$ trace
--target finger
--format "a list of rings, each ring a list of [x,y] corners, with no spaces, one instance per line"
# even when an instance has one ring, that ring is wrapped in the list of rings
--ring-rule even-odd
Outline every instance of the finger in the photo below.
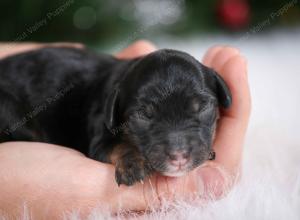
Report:
[[[40,44],[28,43],[14,43],[9,42],[5,43],[1,43],[0,46],[0,58],[4,58],[15,54],[24,52],[40,48],[41,47]]]
[[[46,47],[66,47],[82,49],[85,47],[83,44],[77,43],[70,43],[66,42],[62,43],[33,43],[29,42],[25,43],[16,43],[9,42],[5,43],[1,43],[0,46],[0,59],[3,58],[16,54],[29,51],[34,50],[40,49]]]
[[[155,45],[148,41],[144,40],[139,40],[123,50],[117,54],[116,55],[117,58],[122,59],[129,59],[134,58],[145,55],[152,52],[156,50],[156,49]]]
[[[219,73],[223,78],[227,84],[232,94],[232,104],[230,108],[222,111],[223,116],[239,119],[242,123],[243,119],[244,119],[249,117],[251,104],[250,91],[248,83],[247,72],[247,62],[245,58],[239,55],[230,58],[223,66],[220,70]]]
[[[214,46],[208,49],[208,50],[203,57],[202,61],[204,65],[209,66],[207,67],[211,67],[211,65],[212,61],[218,52],[224,48],[223,46]]]
[[[210,66],[212,68],[218,72],[220,72],[221,69],[224,65],[230,58],[239,54],[239,50],[235,48],[229,47],[223,47],[221,50],[217,51],[217,52],[211,61]]]
[[[42,47],[50,46],[51,47],[69,47],[74,48],[81,49],[85,48],[85,45],[81,44],[82,43],[61,42],[57,42],[55,43],[51,43],[41,44]]]
[[[235,56],[228,60],[223,67],[220,72],[224,79],[227,83],[232,93],[232,105],[229,110],[224,110],[223,114],[219,120],[214,145],[214,149],[217,156],[215,161],[223,166],[227,170],[234,173],[239,166],[242,155],[242,148],[245,135],[248,123],[250,112],[250,104],[251,106],[250,94],[246,72],[247,68],[246,62],[244,58],[240,56]]]

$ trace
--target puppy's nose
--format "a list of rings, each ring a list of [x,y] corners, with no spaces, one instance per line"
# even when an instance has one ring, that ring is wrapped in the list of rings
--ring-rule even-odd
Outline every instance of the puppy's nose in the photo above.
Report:
[[[189,153],[186,151],[177,151],[173,152],[169,154],[170,162],[172,165],[177,166],[182,166],[186,164],[188,162],[189,158]]]

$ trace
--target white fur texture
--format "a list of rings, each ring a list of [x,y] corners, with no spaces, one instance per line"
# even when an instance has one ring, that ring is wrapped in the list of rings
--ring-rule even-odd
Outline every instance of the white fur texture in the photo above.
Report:
[[[165,39],[158,42],[163,47],[175,48],[187,51],[196,57],[200,57],[208,47],[214,44],[229,44],[240,48],[242,53],[247,57],[249,66],[249,75],[253,100],[253,105],[251,121],[245,145],[243,164],[243,175],[240,183],[236,185],[226,198],[203,206],[187,204],[172,204],[159,212],[153,212],[141,217],[131,217],[135,219],[151,219],[155,220],[174,219],[192,220],[196,219],[215,220],[229,220],[233,219],[246,220],[264,219],[269,220],[296,220],[300,219],[300,136],[299,132],[300,126],[299,114],[300,110],[300,63],[299,56],[300,46],[299,42],[300,36],[300,30],[290,30],[262,35],[254,35],[242,41],[238,41],[239,38],[214,37],[185,39],[180,41]],[[112,219],[111,213],[96,210],[91,213],[89,220],[101,219]],[[76,213],[66,216],[66,219],[79,219]],[[122,215],[114,218],[122,219]]]

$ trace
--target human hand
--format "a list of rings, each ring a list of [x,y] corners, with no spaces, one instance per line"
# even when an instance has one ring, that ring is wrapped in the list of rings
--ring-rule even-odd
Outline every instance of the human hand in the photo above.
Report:
[[[0,45],[0,59],[16,54],[32,50],[34,50],[49,46],[50,47],[67,47],[80,48],[84,48],[84,45],[79,43],[69,43],[65,42],[57,43],[19,43],[1,42]]]
[[[75,209],[80,210],[82,215],[86,214],[93,208],[104,203],[114,211],[120,207],[131,210],[145,210],[148,205],[157,205],[162,197],[172,198],[176,196],[184,197],[195,192],[199,193],[199,180],[202,179],[207,192],[212,183],[217,183],[215,194],[219,195],[233,182],[226,179],[222,173],[226,173],[236,177],[240,165],[243,140],[247,126],[250,109],[250,98],[248,89],[245,64],[236,50],[228,48],[218,47],[210,50],[203,60],[205,64],[214,68],[223,76],[233,93],[233,105],[230,109],[223,112],[218,128],[216,141],[214,147],[217,154],[216,161],[207,163],[205,167],[199,168],[184,177],[178,178],[163,177],[156,175],[144,184],[137,184],[132,187],[122,186],[118,187],[114,179],[114,167],[108,164],[104,164],[87,158],[74,150],[52,145],[37,143],[6,143],[0,145],[0,183],[2,190],[0,194],[0,207],[11,215],[19,216],[24,200],[33,216],[57,218],[64,211]],[[152,52],[156,48],[147,42],[140,41],[119,53],[116,57],[123,58],[131,58]],[[206,194],[202,187],[200,194]],[[220,173],[220,166],[224,172]]]

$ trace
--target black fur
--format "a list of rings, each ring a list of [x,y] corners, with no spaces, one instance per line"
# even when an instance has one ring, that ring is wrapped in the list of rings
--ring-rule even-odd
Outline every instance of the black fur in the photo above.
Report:
[[[211,69],[204,66],[188,54],[173,50],[160,50],[140,58],[129,60],[119,60],[109,55],[97,55],[91,52],[84,50],[65,48],[46,48],[13,56],[0,61],[0,142],[13,141],[35,141],[44,142],[66,146],[79,150],[88,156],[99,161],[116,163],[116,178],[118,183],[130,185],[155,171],[168,175],[173,175],[169,165],[173,152],[183,152],[185,158],[189,158],[189,162],[182,172],[187,172],[210,158],[213,132],[215,126],[218,109],[218,104],[228,108],[231,103],[231,97],[229,89],[219,75]],[[115,153],[117,157],[117,161],[111,161]],[[121,150],[115,150],[121,144]]]

